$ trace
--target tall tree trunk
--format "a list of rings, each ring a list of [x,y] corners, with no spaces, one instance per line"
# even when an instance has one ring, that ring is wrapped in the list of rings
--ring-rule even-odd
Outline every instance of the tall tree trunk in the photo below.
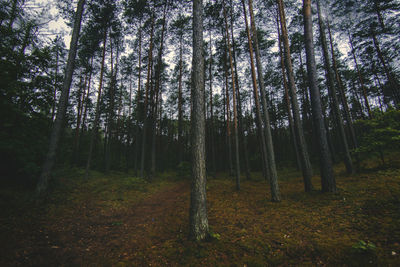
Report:
[[[276,167],[274,150],[272,137],[270,123],[269,113],[266,99],[262,65],[259,46],[258,47],[257,33],[253,11],[252,0],[249,0],[248,4],[249,4],[250,21],[251,23],[252,39],[254,44],[257,69],[258,75],[259,89],[261,97],[261,104],[263,111],[264,129],[266,141],[266,147],[267,157],[270,173],[270,177],[271,195],[272,201],[276,202],[280,202],[280,195],[278,183],[278,177]]]
[[[111,164],[111,148],[113,141],[113,134],[115,126],[115,104],[117,80],[118,68],[119,49],[117,44],[116,50],[115,67],[113,67],[113,51],[112,42],[110,39],[111,53],[111,71],[110,94],[110,100],[108,114],[108,121],[107,123],[108,127],[108,131],[106,132],[107,136],[105,159],[105,171],[107,174],[110,170]],[[111,37],[111,31],[110,34]]]
[[[71,160],[72,164],[77,164],[78,162],[78,152],[79,136],[82,118],[82,115],[85,98],[86,89],[88,81],[88,73],[86,73],[85,76],[84,82],[80,84],[78,95],[77,117],[77,120],[76,118],[77,124],[75,130],[75,135],[74,140],[73,151],[72,155],[73,157]]]
[[[183,127],[183,101],[182,92],[183,60],[183,38],[184,37],[180,36],[179,53],[179,67],[178,88],[178,163],[182,162],[183,160],[183,156],[184,152],[182,131]]]
[[[140,107],[141,93],[141,73],[142,65],[141,67],[142,53],[142,23],[140,19],[139,24],[138,35],[139,43],[139,47],[138,74],[138,86],[136,98],[136,117],[135,134],[134,147],[135,145],[134,156],[134,170],[136,177],[138,173],[138,168],[139,144],[140,135],[139,126],[139,122],[142,116]]]
[[[212,63],[213,59],[212,54],[212,47],[211,30],[210,33],[210,48],[209,46],[210,56],[209,70],[210,88],[210,132],[211,154],[212,174],[214,178],[215,177],[216,171],[215,150],[214,133],[214,124],[213,103],[213,89],[212,82],[213,78],[212,73]]]
[[[47,189],[50,178],[51,173],[56,157],[56,153],[63,126],[64,121],[67,107],[70,88],[72,80],[77,49],[78,40],[80,31],[81,23],[85,0],[79,0],[75,16],[74,25],[70,46],[67,64],[65,77],[58,107],[56,119],[51,133],[50,140],[49,148],[36,189],[37,195],[42,195]]]
[[[354,170],[346,135],[343,125],[343,122],[339,106],[339,102],[337,98],[337,94],[336,89],[334,82],[334,76],[331,67],[326,36],[325,29],[325,23],[321,15],[321,9],[320,2],[321,1],[317,0],[318,14],[318,18],[320,34],[320,38],[321,42],[326,73],[327,79],[328,90],[330,94],[332,103],[332,107],[336,121],[336,125],[338,129],[344,155],[344,161],[347,173],[349,174],[353,174]]]
[[[278,37],[279,49],[280,61],[282,77],[284,90],[285,92],[285,96],[287,111],[288,115],[289,127],[290,132],[294,150],[295,152],[297,167],[299,171],[301,168],[301,161],[295,134],[293,119],[290,102],[288,85],[286,77],[284,61],[283,53],[282,48],[282,41],[280,32],[279,21],[279,15],[278,13],[277,20],[277,27]]]
[[[153,12],[151,20],[151,27],[150,40],[148,56],[148,62],[147,79],[145,96],[144,117],[143,129],[142,142],[141,158],[140,175],[141,178],[144,178],[144,173],[146,157],[146,145],[147,139],[146,141],[148,126],[148,112],[149,92],[152,74],[151,72],[152,70],[152,61],[153,63],[152,54],[153,46],[154,24],[155,16]]]
[[[244,158],[244,164],[247,181],[251,179],[250,169],[248,157],[248,151],[247,146],[246,137],[244,133],[243,121],[243,117],[241,97],[239,83],[239,78],[237,69],[236,52],[236,44],[234,36],[233,27],[233,15],[234,9],[233,2],[234,1],[230,0],[230,7],[231,5],[230,14],[230,24],[232,43],[232,50],[234,67],[236,87],[237,97],[238,124],[238,129],[240,136],[242,140],[241,145],[242,143],[242,149],[243,153],[242,154]]]
[[[164,43],[164,37],[166,21],[166,16],[168,5],[168,0],[164,5],[163,17],[163,21],[161,33],[160,47],[158,53],[157,63],[155,73],[155,97],[156,99],[153,107],[152,116],[152,138],[151,161],[150,176],[153,177],[155,173],[156,169],[156,129],[158,109],[160,91],[161,83],[161,76],[163,61],[162,62]]]
[[[259,134],[259,138],[261,143],[262,161],[262,165],[264,169],[264,177],[268,180],[270,180],[270,172],[269,163],[267,157],[267,150],[265,141],[265,137],[263,129],[263,125],[261,113],[260,104],[258,93],[256,74],[255,67],[254,63],[253,48],[247,16],[246,8],[244,0],[242,0],[242,3],[245,21],[246,30],[248,42],[251,68],[251,72],[253,89],[254,102],[256,109],[256,114],[257,126]]]
[[[52,121],[54,121],[55,113],[57,98],[58,79],[59,59],[59,50],[57,45],[56,47],[56,66],[55,70],[54,87],[53,96],[52,113]]]
[[[323,118],[320,93],[317,84],[317,73],[315,59],[313,38],[312,25],[311,0],[303,0],[304,24],[304,30],[306,53],[308,77],[309,81],[310,90],[312,106],[313,119],[319,146],[321,179],[322,189],[323,192],[336,192],[336,183],[333,171],[332,161],[327,140],[327,135]]]
[[[87,113],[88,105],[90,97],[90,93],[91,85],[93,70],[93,63],[94,57],[91,58],[91,63],[89,73],[89,80],[86,93],[84,102],[85,104],[83,108],[83,114],[81,132],[83,133],[84,130],[86,126]]]
[[[131,133],[133,124],[132,111],[132,78],[130,74],[129,79],[129,96],[128,117],[127,137],[126,146],[126,151],[125,155],[126,163],[126,172],[128,172],[131,165]]]
[[[338,69],[336,57],[334,49],[334,44],[330,26],[329,21],[327,24],[331,50],[333,67],[335,72],[335,76],[336,80],[339,90],[343,105],[345,115],[348,128],[353,145],[353,149],[358,147],[355,133],[352,120],[350,114],[347,98],[345,94],[344,86]]]
[[[95,140],[98,132],[98,126],[100,117],[100,113],[101,97],[103,80],[106,50],[107,34],[107,29],[104,29],[103,46],[102,57],[100,73],[100,77],[98,93],[96,107],[95,115],[95,119],[93,123],[91,136],[89,150],[88,158],[86,168],[86,178],[88,178],[91,165],[92,156],[94,147]]]
[[[240,191],[240,170],[239,147],[239,143],[238,126],[237,111],[236,88],[235,74],[234,69],[232,53],[231,48],[229,28],[228,26],[225,5],[225,1],[223,1],[223,7],[225,24],[226,40],[229,57],[230,68],[231,72],[232,83],[233,97],[233,102],[234,128],[235,151],[235,157],[236,169],[235,167],[236,173],[236,189]]]
[[[366,106],[369,117],[372,118],[372,115],[369,103],[367,96],[366,89],[362,76],[361,70],[360,69],[356,58],[355,51],[353,44],[352,38],[350,33],[348,30],[348,34],[350,45],[351,51],[356,68],[356,69],[361,87],[362,89],[365,105]]]
[[[228,86],[229,88],[228,75],[228,68],[226,60],[227,58],[226,52],[225,51],[224,60],[224,66],[225,86],[225,101],[227,118],[226,123],[226,130],[227,136],[226,134],[227,140],[228,154],[229,172],[229,176],[233,176],[233,169],[232,154],[232,150],[231,143],[232,145],[231,138],[231,125],[230,104],[230,100]]]
[[[372,28],[372,37],[374,45],[378,55],[378,57],[382,65],[387,79],[390,85],[394,98],[394,102],[396,107],[397,107],[400,101],[400,94],[399,90],[400,90],[398,82],[395,77],[392,73],[390,65],[388,65],[380,48],[380,46],[376,36],[376,34]]]
[[[192,87],[192,99],[193,107],[191,133],[192,139],[192,174],[190,210],[190,225],[189,234],[191,239],[198,240],[203,240],[209,236],[206,202],[206,177],[205,154],[205,130],[204,105],[204,66],[203,43],[203,22],[202,20],[203,6],[202,0],[193,0],[193,38]]]
[[[287,30],[286,26],[286,22],[284,8],[282,0],[277,0],[279,10],[280,20],[284,50],[285,63],[288,77],[289,90],[293,112],[294,126],[296,135],[296,139],[298,146],[301,162],[304,184],[306,192],[310,192],[313,188],[311,180],[312,176],[312,168],[308,153],[303,130],[301,122],[296,90],[296,86],[294,76],[291,58],[289,42]]]

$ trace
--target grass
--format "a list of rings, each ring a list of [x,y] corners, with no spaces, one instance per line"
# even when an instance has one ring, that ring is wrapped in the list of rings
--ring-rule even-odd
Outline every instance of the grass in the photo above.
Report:
[[[80,169],[57,173],[58,178],[47,201],[39,206],[30,201],[30,191],[19,188],[0,188],[0,207],[2,211],[0,227],[0,266],[26,265],[49,266],[133,266],[151,265],[155,266],[178,265],[201,266],[271,266],[304,265],[395,266],[400,264],[400,177],[399,162],[394,155],[390,165],[383,167],[374,161],[364,162],[362,171],[352,176],[345,176],[341,165],[336,168],[338,194],[323,194],[318,191],[320,187],[319,177],[313,176],[313,183],[316,190],[307,194],[303,192],[302,177],[295,170],[281,170],[279,174],[282,203],[271,203],[268,183],[262,179],[260,174],[253,173],[251,181],[242,180],[242,191],[236,192],[234,180],[221,172],[215,179],[209,177],[207,187],[209,225],[214,239],[198,243],[187,240],[188,228],[188,214],[190,194],[189,182],[184,179],[176,179],[175,173],[165,173],[150,183],[126,173],[112,173],[108,175],[93,173],[87,181]]]

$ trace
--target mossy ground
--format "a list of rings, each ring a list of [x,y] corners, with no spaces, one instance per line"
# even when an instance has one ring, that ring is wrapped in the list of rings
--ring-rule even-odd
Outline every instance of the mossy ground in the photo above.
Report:
[[[400,264],[400,162],[395,155],[393,161],[383,169],[374,165],[374,161],[366,163],[360,173],[346,177],[341,166],[336,167],[336,177],[339,190],[337,194],[323,194],[319,192],[320,182],[317,175],[313,178],[314,192],[304,194],[302,180],[298,172],[283,169],[279,174],[282,203],[271,203],[268,183],[254,173],[251,181],[243,180],[241,192],[236,191],[233,179],[219,173],[215,179],[209,178],[207,187],[209,223],[214,239],[204,242],[196,243],[188,240],[188,214],[190,193],[188,180],[177,180],[174,173],[164,174],[150,183],[125,173],[113,173],[109,175],[95,173],[86,181],[81,170],[60,172],[49,197],[39,205],[31,200],[31,191],[17,187],[1,187],[0,192],[0,266],[164,266],[168,265],[213,266],[318,265],[383,266]],[[360,246],[363,240],[367,246]]]

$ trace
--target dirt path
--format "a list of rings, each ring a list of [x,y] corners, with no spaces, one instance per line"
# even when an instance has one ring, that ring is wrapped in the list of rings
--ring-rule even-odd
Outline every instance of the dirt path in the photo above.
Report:
[[[132,206],[122,203],[117,208],[109,207],[105,208],[94,201],[89,201],[74,209],[72,213],[65,214],[56,220],[48,220],[43,217],[38,224],[33,225],[15,252],[16,261],[10,262],[12,266],[18,265],[23,266],[85,266],[114,265],[118,263],[142,264],[149,261],[149,257],[158,257],[151,252],[156,247],[164,245],[169,239],[175,239],[187,229],[186,225],[177,224],[177,217],[183,218],[189,207],[189,186],[187,182],[181,182],[160,190],[158,193],[151,195]]]

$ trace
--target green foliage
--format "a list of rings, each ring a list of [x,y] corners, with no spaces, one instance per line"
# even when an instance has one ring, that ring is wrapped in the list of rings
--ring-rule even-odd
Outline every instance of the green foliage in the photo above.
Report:
[[[360,241],[356,243],[351,247],[354,249],[360,252],[365,252],[372,251],[376,250],[376,247],[372,242],[360,240]]]
[[[378,154],[380,157],[384,165],[384,151],[388,151],[397,150],[400,146],[400,111],[391,109],[383,113],[378,111],[374,112],[374,118],[367,120],[360,120],[355,123],[359,133],[359,147],[353,152],[360,155]]]

